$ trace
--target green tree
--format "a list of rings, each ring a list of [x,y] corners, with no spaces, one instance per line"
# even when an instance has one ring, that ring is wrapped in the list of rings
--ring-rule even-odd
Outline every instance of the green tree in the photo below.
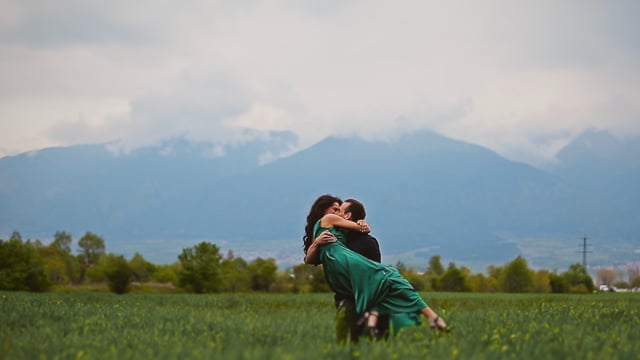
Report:
[[[271,286],[270,291],[276,293],[292,293],[292,284],[290,280],[290,276],[291,274],[287,271],[277,271],[275,279]]]
[[[62,251],[71,254],[72,235],[64,231],[59,231],[54,234],[54,239],[50,246],[58,249]]]
[[[295,266],[291,269],[291,274],[290,278],[292,283],[292,292],[297,293],[306,293],[311,292],[311,282],[313,275],[313,270],[314,266],[310,266],[306,264],[302,263]]]
[[[469,285],[467,284],[467,280],[465,276],[461,270],[457,268],[453,262],[451,262],[448,267],[448,268],[440,278],[439,283],[439,290],[449,291],[454,292],[460,292],[469,291]]]
[[[100,236],[90,232],[88,232],[79,240],[78,244],[83,262],[86,266],[94,265],[98,263],[101,257],[105,252],[105,242]]]
[[[434,290],[441,290],[440,281],[441,276],[443,275],[445,271],[443,266],[441,262],[441,258],[440,255],[435,255],[430,258],[429,263],[427,269],[426,276],[428,280],[429,286]]]
[[[9,241],[14,240],[20,241],[22,244],[22,237],[19,231],[13,231],[9,239]]]
[[[534,285],[533,290],[538,293],[547,293],[551,292],[550,279],[550,275],[548,270],[541,269],[534,273]]]
[[[443,275],[445,271],[443,266],[441,262],[441,256],[439,255],[435,255],[430,258],[429,263],[427,270],[427,273],[432,275],[439,276]]]
[[[584,267],[579,263],[575,263],[569,267],[568,271],[563,274],[569,287],[569,292],[575,292],[582,293],[586,292],[590,293],[594,291],[595,286],[592,279]]]
[[[221,257],[219,249],[216,245],[206,242],[202,242],[193,247],[184,249],[178,258],[182,268],[178,275],[180,286],[196,293],[207,293],[218,292],[221,286],[222,274],[220,267]]]
[[[640,287],[640,267],[635,266],[637,267],[630,267],[628,270],[628,279],[629,285],[631,288]]]
[[[128,263],[130,268],[133,273],[133,280],[140,282],[146,282],[150,281],[154,274],[156,270],[156,266],[152,263],[148,261],[140,254],[136,252]]]
[[[251,274],[248,263],[242,258],[235,257],[232,251],[229,251],[221,263],[222,279],[222,291],[233,292],[245,292],[251,290]]]
[[[549,281],[552,294],[553,293],[567,293],[569,290],[569,286],[568,286],[566,278],[562,275],[557,274],[556,272],[551,272],[553,273],[549,273]]]
[[[499,292],[503,291],[503,286],[505,274],[505,268],[501,266],[491,265],[487,269],[488,276],[487,279],[487,284],[491,292]]]
[[[0,290],[17,290],[41,292],[49,289],[50,283],[47,278],[44,265],[38,255],[35,247],[28,243],[23,243],[19,233],[14,232],[8,241],[0,240]]]
[[[48,246],[38,248],[39,255],[45,265],[45,271],[50,282],[57,285],[63,285],[78,282],[80,278],[80,264],[77,258],[70,254],[66,249],[58,247],[57,243],[52,243]]]
[[[128,292],[130,283],[133,276],[133,271],[123,255],[107,254],[102,261],[102,265],[105,277],[106,277],[109,289],[114,293],[121,294]]]
[[[64,285],[80,281],[80,264],[77,258],[71,254],[71,246],[72,240],[71,235],[65,232],[57,231],[54,236],[54,240],[47,246],[36,246],[37,251],[45,266],[45,270],[48,278],[51,283],[57,285]]]
[[[69,284],[71,281],[68,276],[67,265],[62,254],[60,254],[55,250],[50,249],[46,249],[46,251],[41,252],[40,256],[43,260],[45,264],[45,271],[49,280],[52,284],[59,285]]]
[[[156,265],[156,269],[153,275],[152,280],[160,283],[166,284],[170,283],[175,286],[179,286],[179,281],[178,274],[181,270],[181,263],[177,262],[169,265]]]
[[[488,283],[487,277],[481,273],[477,273],[469,277],[469,287],[471,292],[489,292],[492,290]]]
[[[417,272],[412,268],[405,268],[405,270],[401,273],[406,280],[412,285],[415,290],[420,291],[424,291],[428,289],[428,284],[427,279],[424,275]]]
[[[323,267],[321,266],[309,266],[311,270],[310,282],[311,288],[311,292],[316,293],[326,292],[330,292],[331,290],[328,284],[324,275]]]
[[[505,266],[503,287],[504,291],[512,293],[524,293],[533,291],[534,285],[533,280],[533,272],[528,267],[527,261],[523,257],[519,256]]]
[[[105,270],[105,256],[102,256],[99,263],[89,266],[88,268],[83,266],[84,273],[83,274],[83,282],[91,284],[98,284],[105,283],[108,281],[106,277]]]
[[[271,290],[271,285],[275,282],[277,273],[277,267],[275,259],[271,258],[265,259],[259,257],[249,263],[248,268],[251,275],[251,289],[257,291],[263,291],[267,292]]]

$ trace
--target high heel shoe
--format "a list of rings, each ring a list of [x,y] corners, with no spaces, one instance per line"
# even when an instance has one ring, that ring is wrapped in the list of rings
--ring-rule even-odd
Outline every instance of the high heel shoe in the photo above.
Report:
[[[379,335],[377,327],[378,315],[378,313],[373,312],[369,312],[367,317],[364,329],[365,333],[369,336],[373,338],[375,338]]]
[[[366,335],[370,337],[375,338],[380,335],[378,329],[377,330],[378,313],[372,312],[365,312],[361,318],[359,319],[357,323],[359,326],[363,326],[363,330]]]
[[[451,327],[450,327],[445,323],[443,319],[442,319],[438,316],[437,315],[434,319],[430,319],[429,321],[429,325],[431,329],[447,332],[451,332]]]

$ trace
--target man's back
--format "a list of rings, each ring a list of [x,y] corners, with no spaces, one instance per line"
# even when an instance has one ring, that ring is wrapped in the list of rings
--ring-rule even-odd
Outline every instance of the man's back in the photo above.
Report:
[[[352,231],[348,233],[346,238],[347,240],[346,244],[349,249],[362,255],[376,262],[381,262],[381,255],[378,242],[376,238],[370,235],[365,233]]]

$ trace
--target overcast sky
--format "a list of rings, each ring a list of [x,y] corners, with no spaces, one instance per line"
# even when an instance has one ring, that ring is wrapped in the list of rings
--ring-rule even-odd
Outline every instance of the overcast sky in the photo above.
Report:
[[[556,150],[585,129],[607,129],[617,135],[640,136],[640,1],[512,1],[408,1],[282,0],[184,1],[0,0],[0,156],[53,146],[118,140],[121,149],[131,149],[181,135],[193,140],[242,141],[270,130],[288,130],[296,133],[303,148],[326,136],[358,134],[366,138],[388,138],[418,129],[430,129],[451,137],[484,145],[512,159],[535,163],[551,159]]]

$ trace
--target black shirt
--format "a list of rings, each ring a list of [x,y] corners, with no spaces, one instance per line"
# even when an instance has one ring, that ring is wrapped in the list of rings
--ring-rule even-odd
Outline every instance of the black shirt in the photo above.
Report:
[[[376,238],[368,234],[354,231],[352,231],[347,234],[346,238],[346,242],[347,248],[364,256],[375,262],[381,262],[381,255],[378,242]]]

